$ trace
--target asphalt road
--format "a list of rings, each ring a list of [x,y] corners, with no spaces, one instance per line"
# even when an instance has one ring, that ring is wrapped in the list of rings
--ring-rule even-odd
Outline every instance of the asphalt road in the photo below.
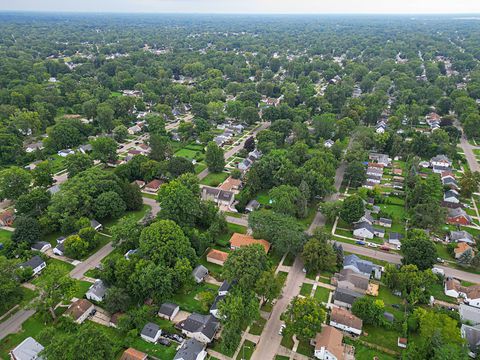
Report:
[[[1,340],[10,334],[15,333],[21,330],[21,327],[24,322],[35,313],[35,310],[19,310],[9,318],[5,321],[0,324],[0,340]]]
[[[110,254],[114,249],[111,242],[103,247],[84,261],[77,265],[70,273],[70,277],[77,280],[81,279],[88,270],[93,269],[100,264],[101,260]]]
[[[480,147],[474,146],[469,143],[464,133],[462,128],[458,122],[458,119],[455,123],[455,125],[462,133],[462,135],[460,139],[460,145],[464,153],[470,169],[472,171],[480,171],[480,166],[476,159],[475,155],[473,151],[475,149],[480,149]]]

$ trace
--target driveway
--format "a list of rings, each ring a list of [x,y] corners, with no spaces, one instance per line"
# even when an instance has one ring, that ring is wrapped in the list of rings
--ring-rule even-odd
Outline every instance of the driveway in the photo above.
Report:
[[[78,280],[82,279],[84,275],[88,270],[93,269],[100,264],[101,260],[110,254],[114,249],[111,242],[103,247],[84,261],[77,265],[70,273],[70,277]]]

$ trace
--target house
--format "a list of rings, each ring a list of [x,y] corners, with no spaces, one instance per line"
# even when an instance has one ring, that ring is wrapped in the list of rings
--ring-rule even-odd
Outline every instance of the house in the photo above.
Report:
[[[385,133],[387,126],[385,123],[382,122],[380,123],[376,126],[376,132],[377,134],[381,134]]]
[[[480,324],[480,308],[471,306],[461,303],[459,306],[459,312],[460,318],[462,322],[467,323],[474,326]]]
[[[158,316],[162,318],[167,320],[172,321],[178,313],[180,309],[181,308],[177,305],[173,303],[163,303],[160,307],[159,311],[158,312]]]
[[[206,267],[202,265],[198,265],[192,272],[192,274],[196,282],[199,283],[203,282],[205,277],[207,276],[209,272],[207,268]]]
[[[237,166],[239,170],[244,171],[248,170],[252,164],[252,162],[248,159],[244,159],[244,160],[237,165]]]
[[[314,357],[321,360],[343,360],[344,358],[343,333],[333,327],[326,325],[328,326],[323,327],[322,331],[316,335],[315,340],[313,341],[315,348],[314,353]]]
[[[332,296],[333,304],[345,308],[350,310],[355,300],[364,296],[365,295],[349,289],[343,288],[337,288],[334,293],[333,298]]]
[[[144,186],[144,191],[156,194],[163,183],[163,181],[156,179],[154,179]]]
[[[459,243],[457,243],[457,247],[454,250],[455,259],[460,259],[466,253],[471,253],[471,254],[473,258],[473,250],[467,243],[461,242]]]
[[[38,274],[46,267],[46,263],[45,262],[40,256],[36,255],[26,262],[20,264],[19,267],[23,269],[29,267],[31,268],[33,272],[33,276],[37,275]]]
[[[222,190],[235,192],[239,193],[238,192],[241,188],[242,184],[242,180],[238,179],[235,179],[230,176],[218,187],[218,188]]]
[[[101,231],[103,227],[103,225],[96,220],[95,219],[91,219],[93,220],[90,220],[90,226],[96,231]]]
[[[248,212],[252,212],[260,208],[260,203],[256,200],[254,199],[250,201],[249,202],[245,208],[246,211]]]
[[[440,174],[446,171],[451,171],[451,167],[447,166],[439,165],[433,165],[433,173]]]
[[[124,351],[124,352],[120,358],[120,360],[145,360],[148,358],[147,354],[133,348],[128,348],[128,349]]]
[[[234,250],[238,249],[243,246],[247,246],[255,244],[261,245],[265,250],[266,253],[268,253],[271,245],[268,241],[261,239],[255,239],[252,237],[248,235],[238,233],[234,233],[231,237],[229,243],[230,241],[230,247],[233,251]]]
[[[452,163],[448,157],[444,155],[438,155],[436,156],[431,158],[430,163],[432,167],[436,167],[435,166],[439,167],[443,167],[450,168],[452,165]]]
[[[459,189],[458,183],[457,183],[456,179],[455,179],[451,177],[444,177],[446,178],[442,178],[442,185],[451,189],[456,190],[458,191]]]
[[[141,127],[137,125],[134,125],[130,127],[127,130],[129,135],[133,135],[141,132],[142,130],[142,128]]]
[[[371,211],[367,210],[365,210],[365,212],[363,216],[354,224],[359,223],[365,222],[371,225],[374,223],[374,219],[371,215]]]
[[[363,324],[363,320],[354,315],[349,311],[342,308],[333,307],[331,311],[329,324],[334,327],[347,332],[357,335],[361,335],[362,331]]]
[[[9,210],[7,210],[0,214],[0,226],[4,226],[8,227],[13,225],[15,218],[14,212]]]
[[[34,339],[31,337],[29,337],[24,340],[12,350],[10,352],[10,356],[12,360],[41,360],[44,358],[38,355],[44,350],[44,347]]]
[[[235,199],[235,194],[231,191],[221,190],[220,188],[216,188],[207,186],[203,186],[201,190],[201,196],[202,200],[207,201],[212,201],[219,205],[224,205],[230,207],[233,203]]]
[[[462,324],[461,331],[461,335],[466,341],[467,345],[469,349],[469,356],[473,358],[475,358],[478,352],[478,351],[480,344],[480,328],[477,324],[477,326],[472,326],[464,324]]]
[[[447,222],[450,224],[464,225],[468,225],[472,223],[472,219],[463,209],[459,208],[450,208],[448,209]]]
[[[356,255],[353,254],[345,256],[343,264],[343,268],[346,269],[350,269],[357,273],[363,274],[369,276],[369,277],[376,266],[374,266],[372,262],[371,262],[367,260],[361,259]]]
[[[459,197],[459,193],[455,190],[452,189],[445,191],[443,201],[449,203],[454,203],[456,204],[460,203]]]
[[[134,180],[136,181],[132,182],[132,184],[136,184],[140,189],[143,189],[145,187],[146,183],[144,181],[140,180]]]
[[[382,175],[367,175],[367,181],[376,185],[380,184],[382,179]]]
[[[480,308],[480,285],[463,286],[457,279],[451,278],[447,278],[445,282],[444,289],[446,295],[452,297],[457,298],[462,297],[464,303],[474,307]]]
[[[376,176],[382,176],[383,174],[383,168],[379,167],[368,167],[366,173],[367,175]]]
[[[73,155],[75,152],[71,149],[63,149],[65,150],[61,150],[57,152],[58,155],[62,157],[67,157],[69,155]]]
[[[334,141],[330,139],[326,140],[324,143],[324,147],[329,148],[330,148],[334,145]]]
[[[210,308],[209,313],[219,320],[220,317],[219,310],[218,306],[221,301],[227,296],[225,295],[220,295],[220,294],[216,296]]]
[[[94,284],[91,285],[85,296],[87,299],[92,300],[98,302],[102,302],[105,296],[107,289],[106,285],[104,284],[102,280],[98,279],[97,279]]]
[[[363,239],[373,239],[374,237],[374,230],[372,225],[365,221],[359,223],[355,223],[354,226],[353,234],[356,238]]]
[[[89,152],[90,152],[94,149],[93,148],[91,144],[87,144],[83,145],[80,145],[78,149],[81,153],[86,154]]]
[[[130,260],[131,256],[137,253],[138,253],[139,250],[137,249],[132,249],[128,250],[124,255],[124,257],[126,260]]]
[[[472,235],[466,231],[462,230],[460,231],[450,231],[449,235],[447,235],[446,240],[446,241],[451,242],[463,242],[469,244],[475,244],[475,241]]]
[[[408,339],[402,337],[398,337],[397,342],[397,346],[401,348],[407,348],[408,340]]]
[[[210,315],[203,315],[196,313],[192,313],[188,318],[178,323],[176,327],[183,332],[182,333],[191,338],[193,338],[203,343],[210,343],[213,339],[220,326],[220,324],[214,316]]]
[[[392,220],[387,218],[380,218],[378,221],[378,223],[379,225],[387,228],[391,228],[392,226]]]
[[[47,242],[41,241],[37,241],[39,242],[35,242],[31,247],[31,250],[34,251],[38,251],[44,253],[48,250],[51,249],[51,244]]]
[[[235,284],[237,282],[233,281],[234,282],[229,282],[225,280],[222,284],[218,290],[218,294],[224,296],[228,294],[228,293]]]
[[[352,290],[361,293],[365,294],[369,287],[369,282],[370,276],[364,274],[358,273],[351,269],[344,268],[340,272],[335,274],[332,278],[332,284],[340,288],[344,288]]]
[[[140,335],[142,339],[148,342],[155,343],[156,343],[161,335],[162,331],[158,325],[153,323],[149,322],[143,328]]]
[[[181,346],[175,355],[173,360],[203,360],[207,357],[207,353],[205,349],[206,347],[205,343],[203,343],[192,338],[187,340],[183,342]]]
[[[206,258],[207,262],[213,263],[218,265],[223,266],[228,257],[228,253],[214,249],[211,249],[207,255]]]
[[[63,243],[59,243],[53,250],[54,255],[63,256],[65,251],[65,248]]]
[[[61,185],[57,184],[52,186],[48,188],[47,187],[47,192],[48,192],[52,195],[53,195],[59,192],[60,190],[60,186]]]
[[[30,144],[25,148],[25,152],[27,153],[31,153],[37,151],[43,150],[44,148],[43,142],[35,142],[37,143]]]
[[[94,305],[89,301],[85,299],[80,299],[72,303],[64,314],[65,316],[69,316],[78,324],[82,324],[90,315],[94,309]]]
[[[401,241],[403,237],[403,235],[399,233],[395,232],[393,232],[389,234],[389,238],[388,243],[395,246],[398,250],[399,249],[401,245]]]
[[[390,166],[391,162],[391,159],[385,154],[374,153],[370,153],[369,156],[369,160],[370,160],[386,167]]]

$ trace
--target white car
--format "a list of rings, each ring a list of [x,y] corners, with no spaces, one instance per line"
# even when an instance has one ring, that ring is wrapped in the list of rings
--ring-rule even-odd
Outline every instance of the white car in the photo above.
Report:
[[[377,248],[379,245],[375,243],[369,242],[367,244],[368,247]]]
[[[282,324],[279,330],[279,333],[277,334],[282,335],[283,333],[284,328],[285,330],[286,325],[284,324]]]

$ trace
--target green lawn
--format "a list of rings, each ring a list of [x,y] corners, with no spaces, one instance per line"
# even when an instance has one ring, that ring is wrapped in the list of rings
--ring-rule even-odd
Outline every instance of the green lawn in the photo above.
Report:
[[[18,297],[13,298],[9,301],[5,303],[0,304],[0,316],[1,316],[11,309],[16,305],[24,306],[28,304],[37,294],[37,292],[26,288],[22,286],[20,287],[19,288]],[[3,320],[4,321],[9,317],[12,315],[9,315],[8,317]]]
[[[3,242],[10,240],[13,233],[9,231],[1,229],[0,230],[0,243]]]
[[[452,297],[445,295],[444,290],[444,285],[441,283],[436,283],[431,285],[431,295],[437,300],[443,301],[451,303],[456,303],[456,299]]]
[[[280,355],[276,355],[275,358],[275,360],[289,360],[289,357]]]
[[[191,312],[205,313],[199,301],[198,302],[195,298],[197,294],[203,291],[211,291],[217,294],[219,287],[211,284],[204,283],[197,285],[194,289],[178,293],[171,298],[170,301],[177,304],[181,309],[186,311]]]
[[[303,283],[300,291],[300,295],[307,297],[310,296],[313,286],[312,284],[307,283]]]
[[[294,254],[288,253],[283,262],[283,265],[288,266],[292,266],[295,260],[295,256],[293,255]]]
[[[319,286],[317,286],[317,287],[314,294],[314,298],[321,302],[327,303],[330,292],[330,290],[326,288]]]
[[[378,327],[370,325],[364,325],[363,329],[363,333],[368,335],[362,335],[361,339],[369,343],[375,344],[392,350],[396,352],[398,348],[397,343],[400,333],[393,330],[382,327]]]
[[[253,335],[261,335],[261,334],[266,323],[266,321],[264,318],[260,317],[250,326],[250,330],[249,333]]]
[[[246,359],[244,360],[249,360],[251,357],[253,353],[255,348],[255,344],[252,342],[248,340],[245,340],[236,358],[237,360]]]
[[[212,264],[214,263],[207,262],[206,257],[207,252],[205,252],[205,253],[199,260],[199,264],[203,265],[204,266],[209,270],[209,274],[219,281],[223,280],[222,273],[223,267],[217,264]]]
[[[300,341],[297,349],[297,353],[310,357],[312,357],[314,352],[314,347],[310,345],[311,344],[307,341]]]
[[[201,150],[194,150],[187,148],[189,147],[184,147],[173,154],[178,157],[183,157],[189,160],[195,160],[199,162],[203,160],[204,156],[203,151]]]
[[[198,163],[194,166],[195,174],[199,174],[200,173],[207,168],[207,165],[203,163]]]
[[[137,221],[139,221],[145,216],[147,212],[151,210],[151,206],[143,204],[140,210],[126,212],[122,217],[129,217],[133,218]],[[101,222],[104,228],[103,232],[108,234],[110,228],[118,223],[120,219],[106,219]],[[155,200],[156,196],[154,195],[153,195]],[[144,195],[146,194],[142,194],[142,196]]]
[[[22,326],[22,330],[17,333],[9,335],[5,338],[0,341],[0,359],[5,359],[5,360],[10,358],[8,352],[28,337],[38,338],[38,334],[41,332],[44,327],[44,323],[41,319],[40,315],[36,314],[24,322]]]
[[[88,290],[92,284],[92,283],[85,281],[78,280],[76,281],[77,287],[74,297],[79,298],[83,298],[85,294]]]
[[[157,200],[158,195],[157,194],[153,194],[144,192],[141,193],[142,197],[143,197],[152,199]]]
[[[209,186],[214,187],[216,187],[222,183],[228,178],[229,174],[224,172],[219,172],[221,173],[209,173],[205,178],[200,181],[200,184]]]
[[[228,223],[227,226],[227,231],[225,232],[216,239],[216,243],[220,246],[222,246],[226,248],[229,248],[229,241],[233,233],[238,233],[245,234],[247,230],[247,228],[240,225]]]
[[[265,206],[269,206],[270,204],[270,197],[269,197],[267,192],[262,192],[258,194],[256,199],[261,205]]]
[[[384,353],[374,349],[372,349],[364,345],[357,341],[353,341],[348,338],[344,338],[344,342],[353,345],[355,348],[355,360],[371,360],[375,358],[379,360],[394,360],[398,358]]]

